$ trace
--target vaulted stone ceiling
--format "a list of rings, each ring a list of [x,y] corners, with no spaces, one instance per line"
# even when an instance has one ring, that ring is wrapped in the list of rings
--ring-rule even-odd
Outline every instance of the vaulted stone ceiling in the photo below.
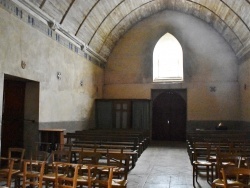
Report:
[[[57,24],[66,31],[79,39],[105,59],[107,60],[112,50],[116,43],[123,34],[134,25],[140,21],[156,13],[165,9],[179,11],[188,14],[190,14],[203,20],[220,33],[230,45],[239,59],[243,59],[250,56],[250,0],[24,0],[28,3],[36,7],[52,18],[55,22]]]

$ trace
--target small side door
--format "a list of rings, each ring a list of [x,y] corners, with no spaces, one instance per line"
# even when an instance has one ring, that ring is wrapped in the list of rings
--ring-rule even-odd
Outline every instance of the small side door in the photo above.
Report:
[[[1,156],[7,156],[9,147],[23,147],[23,143],[24,115],[24,109],[25,87],[25,82],[20,81],[8,80],[4,80],[4,86],[3,107],[2,121],[1,142]]]

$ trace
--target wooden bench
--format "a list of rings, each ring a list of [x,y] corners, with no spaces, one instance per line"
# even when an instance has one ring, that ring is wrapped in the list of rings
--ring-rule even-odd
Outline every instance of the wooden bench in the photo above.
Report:
[[[100,135],[85,135],[74,133],[67,133],[65,136],[66,140],[67,139],[66,143],[69,144],[89,144],[108,145],[123,145],[124,147],[128,147],[134,149],[132,150],[137,151],[139,156],[140,156],[143,151],[142,145],[139,143],[139,139],[137,137],[127,136],[120,136],[110,135],[106,136]]]
[[[120,129],[110,130],[96,129],[94,130],[86,130],[76,131],[72,133],[66,133],[64,136],[66,144],[74,146],[73,151],[81,150],[90,151],[96,151],[100,152],[105,156],[108,149],[113,152],[124,152],[129,155],[130,155],[132,168],[135,166],[136,162],[142,153],[147,147],[150,142],[149,135],[149,131],[130,130]]]
[[[146,130],[142,131],[135,130],[119,129],[106,130],[100,129],[95,129],[93,130],[89,130],[75,131],[76,134],[87,135],[104,136],[102,135],[118,136],[116,137],[123,136],[128,136],[137,137],[139,140],[139,142],[142,146],[143,150],[145,150],[150,142],[149,131]]]
[[[85,144],[83,145],[71,145],[72,161],[72,162],[76,162],[77,160],[77,153],[81,151],[88,152],[95,152],[100,153],[104,156],[105,156],[109,153],[123,153],[129,156],[131,164],[131,169],[135,167],[137,159],[138,159],[138,153],[129,149],[123,148],[111,148],[109,144],[107,147],[95,145],[89,145]],[[94,150],[92,149],[95,148]]]
[[[192,156],[193,146],[194,143],[201,142],[210,144],[211,148],[210,152],[215,154],[217,149],[220,148],[220,150],[242,153],[242,156],[244,151],[245,155],[250,154],[250,143],[249,135],[250,133],[249,131],[242,131],[236,130],[232,131],[228,130],[227,131],[213,130],[202,130],[197,131],[187,132],[187,151],[190,158],[190,160],[192,160]]]

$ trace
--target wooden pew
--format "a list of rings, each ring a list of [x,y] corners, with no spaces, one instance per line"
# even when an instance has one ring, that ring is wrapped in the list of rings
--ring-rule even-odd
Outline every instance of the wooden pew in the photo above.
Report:
[[[150,142],[149,135],[149,131],[142,131],[132,130],[122,129],[106,130],[100,129],[96,129],[94,130],[89,130],[75,131],[76,134],[87,135],[106,135],[121,136],[125,136],[130,137],[130,136],[134,137],[138,137],[139,141],[139,143],[141,146],[143,150],[145,150]]]
[[[76,131],[72,133],[66,133],[64,137],[67,145],[77,146],[81,147],[81,150],[92,151],[94,150],[100,152],[105,155],[108,149],[111,150],[112,148],[112,152],[124,152],[130,156],[131,160],[130,159],[132,168],[135,166],[136,162],[140,156],[143,151],[145,150],[149,143],[149,131],[125,130],[102,130],[98,129],[96,130],[88,130]],[[80,150],[78,148],[74,150]]]
[[[123,153],[129,156],[130,157],[131,169],[134,168],[138,159],[138,153],[128,148],[124,148],[123,146],[106,145],[88,144],[76,144],[68,145],[66,143],[63,147],[69,147],[72,155],[72,162],[76,163],[77,161],[77,153],[81,151],[88,152],[96,152],[100,153],[104,156],[108,155],[106,154],[109,153]]]
[[[243,153],[244,151],[245,155],[249,155],[250,153],[250,142],[249,134],[250,136],[250,131],[232,130],[221,131],[217,130],[196,130],[198,131],[187,132],[187,151],[190,158],[190,160],[192,160],[192,156],[193,146],[194,143],[199,142],[209,143],[211,146],[211,153],[215,153],[216,149],[220,148],[221,150],[233,152]]]
[[[122,145],[130,147],[133,146],[135,151],[137,151],[140,156],[143,151],[144,151],[145,147],[140,141],[140,137],[137,136],[132,134],[123,134],[116,132],[102,132],[98,130],[99,131],[84,131],[71,133],[67,133],[64,137],[67,139],[66,143],[69,144],[75,143],[76,144],[82,144],[86,143],[93,144],[99,144],[118,145]]]

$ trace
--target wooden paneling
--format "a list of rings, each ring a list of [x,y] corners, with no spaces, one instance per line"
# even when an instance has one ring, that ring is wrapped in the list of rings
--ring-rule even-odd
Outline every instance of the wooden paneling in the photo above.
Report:
[[[150,104],[150,100],[145,100],[123,99],[107,99],[109,100],[101,99],[97,99],[96,102],[96,127],[100,129],[110,129],[114,128],[114,129],[118,128],[125,129],[131,129],[149,130],[150,128],[150,111],[151,113]]]

